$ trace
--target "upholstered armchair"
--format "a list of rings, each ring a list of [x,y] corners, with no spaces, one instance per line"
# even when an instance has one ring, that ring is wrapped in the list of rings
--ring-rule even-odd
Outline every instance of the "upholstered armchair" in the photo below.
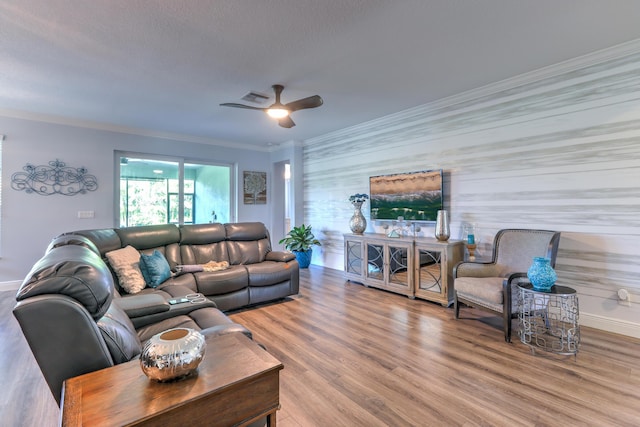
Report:
[[[511,323],[512,315],[518,312],[516,304],[517,296],[513,291],[513,287],[521,281],[527,280],[526,273],[533,261],[533,257],[546,257],[551,260],[550,264],[554,268],[560,236],[559,232],[544,230],[518,229],[502,229],[495,235],[491,262],[482,263],[476,262],[460,262],[454,268],[454,307],[455,319],[459,318],[461,304],[491,312],[502,316],[505,341],[511,342]]]

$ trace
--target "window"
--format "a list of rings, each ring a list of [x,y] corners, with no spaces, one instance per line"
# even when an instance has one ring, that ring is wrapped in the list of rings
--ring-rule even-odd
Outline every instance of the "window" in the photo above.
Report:
[[[233,222],[232,206],[234,206],[232,182],[232,165],[215,165],[187,162],[183,159],[165,158],[128,153],[116,153],[119,172],[119,223],[121,227],[169,223],[182,224],[220,222]]]

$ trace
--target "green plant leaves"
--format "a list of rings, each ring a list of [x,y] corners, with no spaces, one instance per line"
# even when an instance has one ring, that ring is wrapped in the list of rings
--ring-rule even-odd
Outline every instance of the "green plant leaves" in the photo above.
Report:
[[[284,244],[286,249],[290,251],[305,251],[309,249],[314,245],[321,245],[320,241],[316,239],[311,230],[312,226],[306,226],[303,223],[301,226],[292,228],[287,235],[287,236],[279,241],[280,244]]]

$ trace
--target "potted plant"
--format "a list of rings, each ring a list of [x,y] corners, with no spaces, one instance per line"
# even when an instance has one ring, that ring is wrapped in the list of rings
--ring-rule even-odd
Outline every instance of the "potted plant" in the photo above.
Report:
[[[279,241],[280,244],[284,244],[286,249],[294,253],[299,264],[300,268],[306,268],[310,265],[312,253],[312,247],[315,245],[321,246],[320,240],[317,240],[311,230],[312,226],[306,226],[303,224],[298,227],[294,227],[288,232],[287,236]]]

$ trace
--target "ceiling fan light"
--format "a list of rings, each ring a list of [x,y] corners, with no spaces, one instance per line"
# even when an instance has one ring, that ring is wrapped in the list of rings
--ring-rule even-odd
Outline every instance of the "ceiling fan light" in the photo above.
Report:
[[[285,117],[289,115],[289,111],[287,109],[281,108],[270,108],[266,110],[266,111],[269,116],[276,119],[280,119]]]

